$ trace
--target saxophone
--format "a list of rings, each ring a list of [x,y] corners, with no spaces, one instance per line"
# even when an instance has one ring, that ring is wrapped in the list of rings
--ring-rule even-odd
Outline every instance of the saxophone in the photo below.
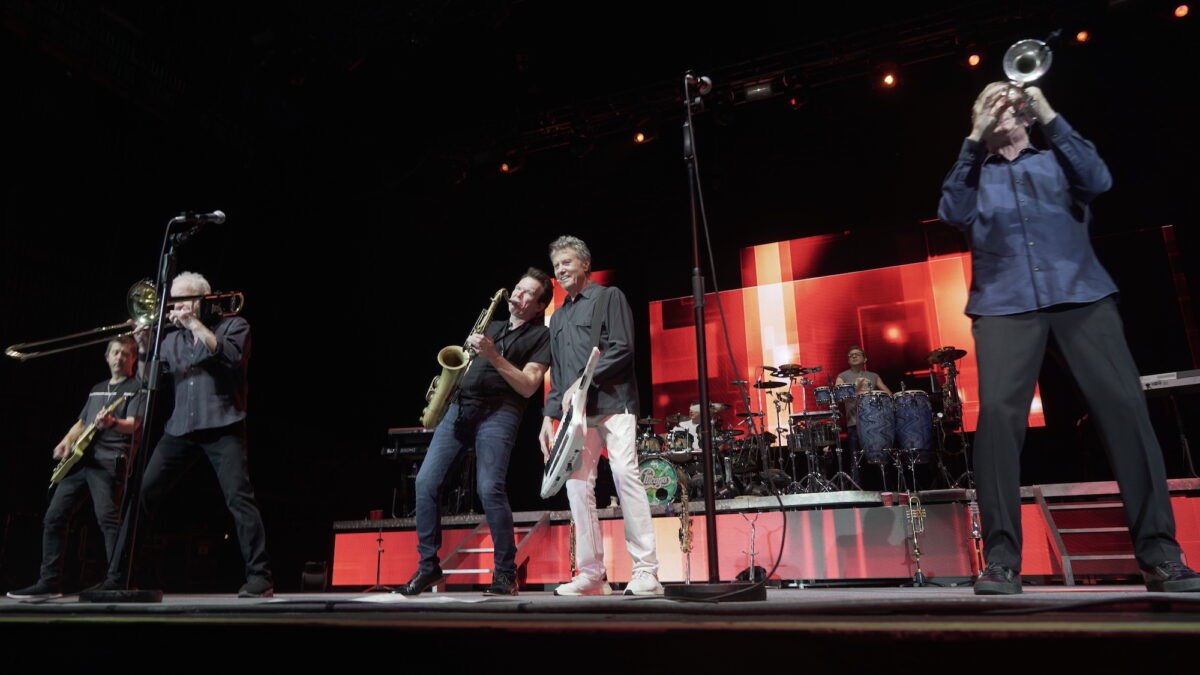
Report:
[[[466,373],[474,356],[474,351],[465,346],[451,345],[440,350],[437,356],[438,363],[443,369],[441,373],[433,378],[426,394],[428,404],[422,412],[421,423],[427,429],[435,428],[441,420],[455,396],[462,378]],[[482,311],[468,336],[483,333],[500,302],[508,297],[507,289],[502,288],[496,292],[488,306]]]

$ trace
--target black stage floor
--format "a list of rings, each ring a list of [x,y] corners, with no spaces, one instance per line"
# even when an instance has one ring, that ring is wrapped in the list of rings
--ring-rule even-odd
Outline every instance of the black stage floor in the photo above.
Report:
[[[475,591],[427,594],[415,599],[389,594],[285,594],[272,599],[242,600],[226,595],[168,595],[159,604],[90,604],[65,598],[36,603],[0,600],[0,636],[32,645],[76,644],[66,660],[107,653],[118,655],[132,641],[172,652],[189,663],[221,663],[235,654],[270,657],[273,663],[313,664],[343,655],[347,666],[376,653],[394,663],[479,665],[494,657],[513,664],[559,651],[580,655],[577,670],[602,673],[624,665],[691,673],[730,668],[784,667],[897,668],[916,671],[967,668],[977,671],[1003,667],[1089,666],[1101,672],[1149,666],[1175,673],[1193,669],[1200,638],[1200,594],[1152,594],[1136,586],[1031,587],[1018,597],[975,597],[970,588],[847,588],[771,589],[765,602],[711,603],[617,596],[558,599],[549,592],[529,592],[513,598],[485,598]]]

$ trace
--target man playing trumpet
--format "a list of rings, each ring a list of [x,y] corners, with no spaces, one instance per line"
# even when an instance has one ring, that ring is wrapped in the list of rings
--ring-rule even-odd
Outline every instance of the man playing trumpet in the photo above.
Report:
[[[1150,591],[1200,591],[1200,576],[1182,564],[1161,450],[1151,426],[1137,368],[1125,340],[1116,301],[1117,288],[1096,257],[1089,238],[1090,202],[1111,187],[1111,174],[1093,146],[1050,106],[1038,87],[1026,87],[1024,102],[1010,84],[998,81],[985,87],[973,105],[971,131],[943,185],[938,217],[966,232],[972,251],[972,281],[966,312],[971,318],[979,370],[980,408],[974,465],[987,566],[975,583],[975,594],[1020,594],[1022,545],[1019,482],[1019,459],[1035,384],[1049,336],[1052,332],[1094,415],[1120,487],[1137,560]],[[1048,150],[1031,145],[1027,120],[1015,107],[1026,103],[1042,126]]]

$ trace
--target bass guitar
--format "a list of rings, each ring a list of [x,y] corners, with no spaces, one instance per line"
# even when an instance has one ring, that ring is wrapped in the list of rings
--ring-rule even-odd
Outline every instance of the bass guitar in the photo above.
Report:
[[[72,445],[71,449],[59,462],[51,474],[51,486],[60,482],[82,458],[98,432],[94,419],[84,430]],[[133,395],[127,393],[116,397],[114,401],[102,410],[103,416],[111,415],[118,406]]]
[[[568,478],[578,467],[578,460],[583,448],[586,431],[586,414],[587,396],[595,368],[600,356],[600,349],[593,347],[578,388],[572,397],[554,437],[549,457],[545,465],[540,495],[544,499],[550,498],[560,490]]]

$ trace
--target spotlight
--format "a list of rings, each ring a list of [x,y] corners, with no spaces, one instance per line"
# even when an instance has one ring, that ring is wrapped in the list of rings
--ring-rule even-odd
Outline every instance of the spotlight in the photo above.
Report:
[[[969,67],[973,68],[978,66],[981,62],[981,58],[980,54],[976,53],[970,53],[967,58],[967,63]]]
[[[1188,4],[1179,4],[1173,11],[1173,15],[1177,18],[1183,18],[1187,16],[1190,10]]]
[[[1079,30],[1075,35],[1075,39],[1077,43],[1082,44],[1086,43],[1090,40],[1091,36],[1089,31],[1085,30]]]
[[[896,79],[895,74],[891,72],[887,72],[882,76],[881,82],[883,86],[889,88],[894,87],[896,83]]]
[[[636,144],[644,144],[653,141],[656,137],[656,135],[650,132],[643,131],[639,131],[634,134],[633,139]]]
[[[518,172],[523,168],[525,160],[524,155],[515,153],[509,153],[502,161],[499,165],[498,169],[501,174],[510,174]]]

